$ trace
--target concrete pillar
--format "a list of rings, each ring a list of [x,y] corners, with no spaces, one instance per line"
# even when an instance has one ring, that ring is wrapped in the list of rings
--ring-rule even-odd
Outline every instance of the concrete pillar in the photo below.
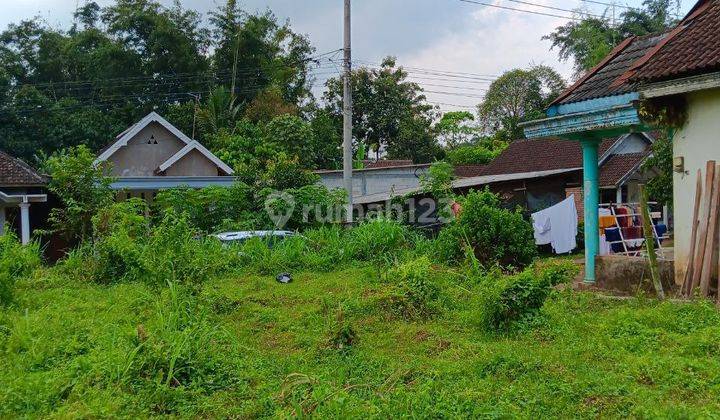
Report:
[[[21,240],[23,245],[30,243],[30,220],[29,211],[30,203],[19,203],[20,210],[21,232]]]
[[[583,155],[583,172],[584,204],[585,262],[585,282],[590,283],[595,283],[595,261],[598,254],[599,246],[599,221],[598,206],[599,202],[598,159],[598,151],[599,141],[594,139],[581,140]]]
[[[6,212],[5,207],[1,206],[0,207],[0,236],[4,235],[5,230],[6,216]]]
[[[622,184],[618,186],[616,190],[616,204],[620,204],[623,203],[622,196]]]

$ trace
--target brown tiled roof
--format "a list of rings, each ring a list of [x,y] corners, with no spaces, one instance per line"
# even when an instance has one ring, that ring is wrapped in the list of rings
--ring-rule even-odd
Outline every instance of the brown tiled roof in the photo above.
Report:
[[[633,81],[652,82],[691,76],[720,71],[720,0],[706,0],[699,2],[671,34],[668,40],[650,56],[646,60],[643,65],[638,68],[630,80]]]
[[[614,187],[630,173],[638,168],[647,155],[647,153],[633,153],[631,154],[611,155],[601,166],[599,174],[599,185],[602,187]]]
[[[409,166],[413,165],[413,160],[379,160],[375,161],[369,160],[364,160],[363,163],[365,169],[382,168],[400,166]]]
[[[458,165],[454,167],[454,173],[456,177],[463,178],[478,176],[483,175],[483,171],[485,171],[488,165],[486,164],[470,164],[466,165]]]
[[[580,143],[576,141],[554,138],[541,138],[543,139],[517,140],[512,142],[504,152],[488,165],[463,165],[455,168],[455,175],[459,177],[467,177],[545,171],[567,169],[582,168],[583,164],[582,152]],[[641,161],[645,154],[641,153],[623,155],[612,155],[605,161],[600,169],[600,187],[613,186]],[[601,158],[620,138],[610,138],[602,141],[599,147],[599,154]]]
[[[625,80],[619,80],[634,64],[661,41],[668,33],[628,38],[620,44],[600,63],[559,96],[551,105],[565,104],[603,97],[618,95],[635,91],[636,84]]]
[[[562,169],[581,168],[583,160],[580,142],[556,138],[542,138],[540,139],[518,140],[512,142],[497,158],[487,165],[478,165],[477,174],[472,176],[490,175],[545,171]],[[604,154],[619,138],[604,139],[599,146],[599,155]],[[468,168],[463,169],[469,172]]]
[[[22,161],[9,155],[4,152],[0,151],[0,186],[34,186],[43,185],[46,183],[46,179],[35,171],[35,170]]]

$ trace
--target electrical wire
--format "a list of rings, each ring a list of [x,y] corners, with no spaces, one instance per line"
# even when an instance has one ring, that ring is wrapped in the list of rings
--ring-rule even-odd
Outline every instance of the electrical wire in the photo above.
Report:
[[[523,9],[514,8],[506,6],[498,5],[490,3],[487,3],[475,0],[459,0],[457,1],[468,3],[490,7],[492,7],[512,11],[519,12],[557,18],[572,20],[580,21],[583,19],[578,17],[570,16],[565,16],[556,14],[534,11]]]

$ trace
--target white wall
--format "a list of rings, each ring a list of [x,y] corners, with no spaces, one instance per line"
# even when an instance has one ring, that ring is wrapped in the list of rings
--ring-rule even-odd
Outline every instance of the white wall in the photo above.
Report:
[[[702,169],[704,178],[706,164],[707,160],[715,160],[720,164],[720,89],[688,94],[688,120],[685,126],[677,131],[673,140],[674,156],[684,158],[685,174],[674,173],[673,178],[674,182],[675,258],[675,264],[676,282],[682,282],[687,267],[691,233],[692,217],[695,195],[697,170]]]
[[[407,188],[414,188],[419,186],[419,177],[423,174],[427,172],[428,166],[409,166],[403,167],[353,170],[353,195],[357,197],[370,194],[382,193]],[[342,171],[321,171],[319,174],[321,179],[320,183],[330,189],[343,188],[343,176]]]

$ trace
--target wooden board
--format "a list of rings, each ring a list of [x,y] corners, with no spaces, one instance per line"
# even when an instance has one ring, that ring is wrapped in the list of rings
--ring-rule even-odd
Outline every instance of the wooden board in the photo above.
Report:
[[[701,277],[701,291],[703,296],[707,296],[709,291],[710,281],[713,269],[712,263],[714,259],[715,241],[717,232],[718,212],[718,207],[720,192],[720,170],[716,167],[714,171],[709,218],[708,219],[708,228],[707,232]]]
[[[697,230],[699,226],[699,216],[702,194],[702,172],[699,168],[697,172],[696,190],[691,229],[690,249],[687,260],[687,268],[685,273],[685,277],[683,285],[683,291],[686,296],[691,296],[692,292],[693,270],[693,264],[697,238]]]
[[[701,216],[699,222],[698,232],[695,253],[695,257],[693,263],[693,288],[700,286],[701,275],[705,251],[706,237],[708,229],[708,224],[712,193],[712,183],[714,179],[715,165],[715,161],[708,161],[706,166],[705,181],[705,193],[702,200],[701,207]]]

